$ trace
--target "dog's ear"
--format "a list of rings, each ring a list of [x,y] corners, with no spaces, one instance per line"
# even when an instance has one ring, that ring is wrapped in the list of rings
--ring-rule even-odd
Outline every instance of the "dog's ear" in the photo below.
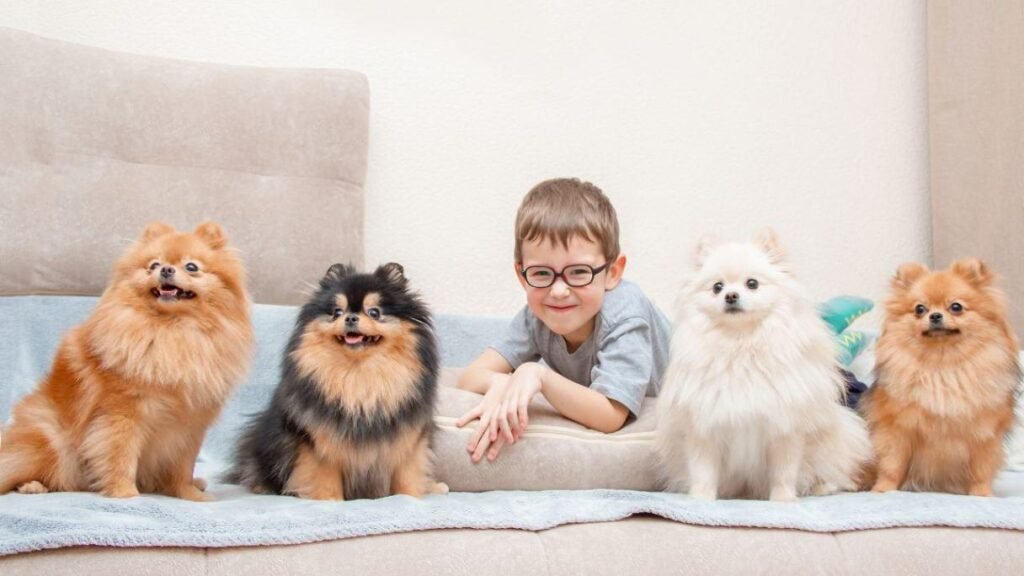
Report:
[[[339,263],[335,263],[327,270],[320,282],[321,287],[327,288],[334,284],[335,284],[350,274],[354,272],[354,268],[350,265],[346,265]]]
[[[777,235],[773,229],[769,227],[765,227],[758,232],[755,238],[755,242],[768,256],[770,261],[774,264],[779,264],[786,260],[786,253],[779,241]]]
[[[929,269],[924,265],[916,263],[905,263],[900,266],[892,280],[892,289],[899,291],[906,291],[918,280],[929,273]]]
[[[697,247],[694,256],[694,262],[697,268],[702,267],[710,254],[722,242],[716,236],[708,234],[701,237],[698,241]]]
[[[978,288],[985,288],[991,285],[995,279],[995,275],[987,265],[979,259],[975,258],[965,258],[954,262],[951,267],[953,273],[963,278],[973,285]]]
[[[392,262],[379,266],[375,272],[377,276],[392,284],[403,286],[408,282],[404,274],[404,267],[397,263]]]
[[[147,243],[156,238],[167,234],[175,232],[175,228],[163,222],[155,222],[148,224],[140,237],[140,243]]]
[[[194,233],[208,245],[215,250],[221,250],[227,243],[227,239],[222,229],[217,223],[210,221],[205,221],[196,228]]]

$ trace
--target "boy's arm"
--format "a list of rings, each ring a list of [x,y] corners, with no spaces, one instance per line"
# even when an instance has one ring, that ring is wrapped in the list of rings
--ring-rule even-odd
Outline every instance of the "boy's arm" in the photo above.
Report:
[[[654,370],[654,346],[652,329],[645,318],[633,317],[619,321],[602,337],[597,354],[597,361],[591,372],[590,390],[599,394],[625,409],[627,413],[638,417]]]
[[[629,409],[619,402],[611,399],[599,392],[568,379],[548,368],[538,364],[537,368],[540,372],[541,392],[549,403],[564,416],[588,427],[606,433],[615,432],[622,428],[629,414]]]
[[[512,367],[504,357],[492,348],[488,348],[467,367],[460,375],[457,382],[458,388],[484,395],[490,388],[496,375],[506,375],[512,372]]]

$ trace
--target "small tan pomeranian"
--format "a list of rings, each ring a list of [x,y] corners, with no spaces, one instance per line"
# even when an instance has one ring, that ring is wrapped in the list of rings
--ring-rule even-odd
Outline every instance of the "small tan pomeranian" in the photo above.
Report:
[[[281,379],[269,406],[249,423],[240,439],[228,481],[241,484],[257,493],[286,494],[310,499],[345,500],[404,494],[419,497],[426,493],[448,493],[447,485],[433,481],[431,448],[439,363],[436,337],[429,309],[410,288],[401,265],[389,262],[370,273],[360,273],[350,266],[332,265],[307,303],[302,307],[282,361]]]
[[[886,306],[886,316],[876,353],[876,383],[867,394],[862,409],[869,426],[878,466],[872,489],[880,493],[898,489],[947,492],[985,496],[992,495],[992,481],[1004,461],[1004,439],[1013,422],[1015,397],[1019,378],[1018,341],[1006,318],[1005,296],[995,287],[995,276],[987,266],[976,258],[956,261],[948,270],[932,272],[920,264],[906,264],[898,268]]]
[[[698,269],[678,297],[670,363],[657,405],[658,419],[656,442],[665,487],[699,499],[746,498],[790,501],[808,494],[821,495],[858,488],[861,474],[872,454],[865,422],[842,403],[845,387],[837,365],[835,343],[808,293],[793,275],[773,231],[764,230],[755,242],[720,244],[705,240],[698,249]]]
[[[37,390],[17,403],[0,452],[0,492],[93,491],[119,498],[138,496],[140,492],[159,493],[191,500],[206,500],[203,480],[193,477],[194,465],[206,431],[248,366],[253,338],[243,265],[217,224],[206,221],[192,233],[179,232],[167,224],[149,224],[139,240],[115,265],[112,280],[90,318],[64,336],[51,369]]]

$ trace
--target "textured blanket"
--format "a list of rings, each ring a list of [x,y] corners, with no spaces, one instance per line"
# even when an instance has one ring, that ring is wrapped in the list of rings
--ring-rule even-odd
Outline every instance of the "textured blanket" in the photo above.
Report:
[[[0,496],[0,555],[80,545],[219,547],[300,543],[375,534],[443,528],[508,528],[540,530],[568,523],[611,521],[642,513],[691,524],[796,529],[829,532],[888,527],[915,526],[985,527],[1024,530],[1024,472],[1004,472],[996,483],[997,498],[908,493],[835,495],[786,503],[746,501],[696,502],[682,495],[612,490],[458,493],[415,500],[401,495],[373,501],[313,502],[286,497],[250,495],[239,487],[212,482],[209,492],[217,501],[197,503],[150,495],[123,501],[82,493]],[[87,316],[96,299],[61,297],[0,298],[0,364],[8,373],[0,382],[0,421],[6,421],[13,403],[32,388],[48,368],[61,334]],[[257,356],[249,380],[238,391],[206,442],[197,472],[211,481],[217,478],[243,418],[261,407],[277,380],[277,359],[291,329],[295,308],[258,305],[255,315],[258,343]],[[477,353],[504,324],[501,320],[446,317],[438,319],[445,365],[461,365]]]

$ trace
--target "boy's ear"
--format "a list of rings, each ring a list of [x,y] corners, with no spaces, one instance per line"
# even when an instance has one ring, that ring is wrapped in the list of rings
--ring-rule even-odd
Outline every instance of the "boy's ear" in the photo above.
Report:
[[[620,253],[609,265],[606,270],[605,287],[606,290],[612,290],[621,282],[626,265],[627,259],[625,255]]]
[[[521,262],[514,262],[514,266],[515,274],[523,289],[528,289],[529,287],[527,284],[523,275],[523,271],[524,269]]]

